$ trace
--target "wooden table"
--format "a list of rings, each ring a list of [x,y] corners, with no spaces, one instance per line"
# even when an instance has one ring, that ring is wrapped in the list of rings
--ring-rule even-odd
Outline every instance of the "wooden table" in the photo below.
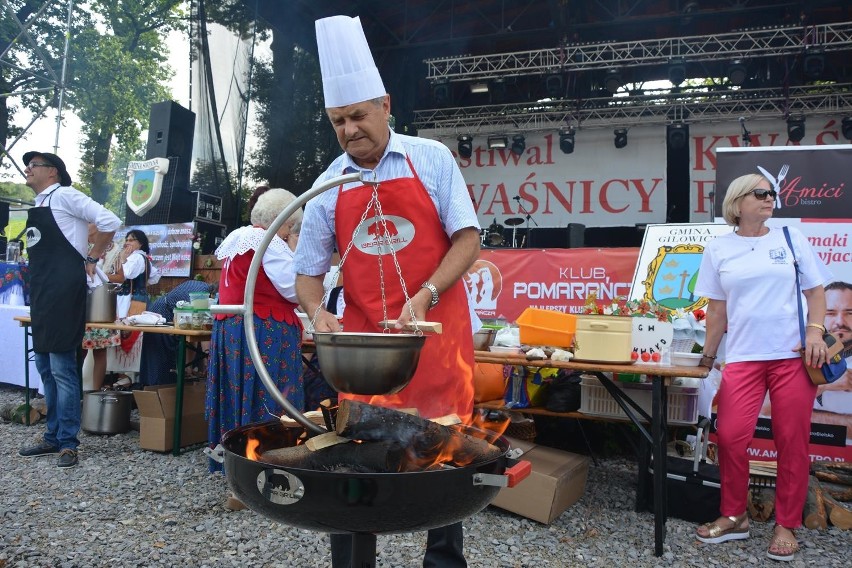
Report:
[[[211,331],[188,329],[179,329],[172,326],[137,326],[113,323],[88,322],[86,326],[92,328],[126,331],[135,331],[147,333],[156,333],[176,336],[178,340],[176,367],[176,385],[175,418],[172,454],[176,456],[180,454],[180,436],[182,425],[182,411],[184,391],[186,354],[186,344],[189,337],[199,342],[211,340]],[[31,318],[26,316],[17,316],[12,318],[19,322],[25,333],[25,356],[28,360],[31,349],[29,345],[29,328],[31,324]],[[29,375],[28,367],[25,372],[26,390],[26,403],[29,407]]]
[[[667,439],[667,389],[673,377],[706,378],[711,369],[704,367],[666,366],[642,364],[618,364],[539,360],[528,361],[523,355],[475,351],[476,362],[544,368],[568,369],[592,374],[598,379],[642,435],[643,444],[650,444],[651,451],[640,451],[637,493],[637,510],[644,509],[648,497],[645,490],[650,461],[653,456],[653,479],[655,531],[655,556],[662,556],[667,514],[667,495],[666,491],[667,465],[666,453]],[[643,374],[652,380],[652,412],[650,416],[608,377],[603,373],[614,373]],[[646,427],[646,422],[651,424],[651,432]],[[530,409],[519,409],[520,413]]]

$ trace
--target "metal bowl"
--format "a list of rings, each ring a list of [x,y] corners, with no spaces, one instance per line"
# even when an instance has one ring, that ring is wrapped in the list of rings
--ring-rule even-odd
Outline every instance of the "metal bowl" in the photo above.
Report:
[[[408,334],[339,332],[335,333],[315,332],[313,335],[320,367],[327,382],[338,392],[367,395],[394,394],[405,388],[415,373],[419,360],[421,350],[426,338],[422,335]]]
[[[473,334],[473,340],[474,350],[479,351],[487,351],[492,344],[497,331],[496,329],[483,328]]]

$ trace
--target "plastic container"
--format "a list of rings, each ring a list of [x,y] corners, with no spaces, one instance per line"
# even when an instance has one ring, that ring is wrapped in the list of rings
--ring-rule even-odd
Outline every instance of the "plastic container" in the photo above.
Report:
[[[578,315],[576,329],[576,347],[573,360],[583,361],[630,364],[634,362],[631,356],[633,349],[633,318],[624,316],[594,315]]]
[[[210,300],[208,292],[191,292],[189,294],[191,306],[196,309],[209,309],[209,304]]]
[[[579,411],[585,414],[608,417],[628,419],[618,404],[612,397],[597,378],[583,377],[581,384],[581,405]],[[667,390],[668,396],[668,405],[667,420],[669,424],[695,424],[698,417],[698,387],[691,387],[669,386]],[[649,383],[619,383],[614,383],[620,388],[645,411],[650,415],[652,411],[652,391],[653,385]]]
[[[703,355],[699,353],[683,352],[675,352],[671,354],[671,365],[693,367],[698,366]]]
[[[516,319],[520,332],[520,342],[529,345],[540,345],[570,348],[573,344],[577,322],[577,315],[535,308],[528,308]]]

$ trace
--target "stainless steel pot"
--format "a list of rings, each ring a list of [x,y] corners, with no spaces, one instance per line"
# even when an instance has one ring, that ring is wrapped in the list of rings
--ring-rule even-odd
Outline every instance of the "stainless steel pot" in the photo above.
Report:
[[[116,320],[117,312],[117,295],[122,285],[115,283],[104,283],[96,288],[90,289],[87,298],[86,322],[111,323]]]
[[[116,391],[93,391],[85,394],[83,398],[82,418],[81,427],[86,432],[98,434],[113,434],[124,433],[130,430],[130,416],[132,408],[132,393]]]
[[[321,333],[315,332],[313,336],[320,365],[327,382],[338,392],[367,395],[394,394],[406,387],[413,377],[419,361],[420,353],[426,338],[422,335],[386,333]]]

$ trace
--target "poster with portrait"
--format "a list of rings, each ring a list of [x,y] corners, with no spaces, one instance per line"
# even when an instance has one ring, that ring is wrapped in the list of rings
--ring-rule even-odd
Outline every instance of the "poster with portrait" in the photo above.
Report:
[[[797,227],[807,238],[819,257],[832,273],[832,280],[825,286],[826,306],[825,327],[839,336],[844,345],[843,355],[852,368],[852,250],[849,239],[852,228],[852,198],[847,190],[852,184],[852,145],[832,145],[828,146],[797,146],[756,148],[718,148],[717,153],[717,176],[715,202],[717,215],[721,215],[725,190],[732,180],[746,173],[759,173],[765,176],[778,194],[775,202],[773,216],[766,224],[771,227],[781,228],[785,225]],[[852,369],[836,383],[819,387],[812,415],[811,436],[811,459],[852,461]],[[772,441],[772,412],[767,400],[759,419],[753,442],[749,450],[753,459],[775,460],[775,447]]]

